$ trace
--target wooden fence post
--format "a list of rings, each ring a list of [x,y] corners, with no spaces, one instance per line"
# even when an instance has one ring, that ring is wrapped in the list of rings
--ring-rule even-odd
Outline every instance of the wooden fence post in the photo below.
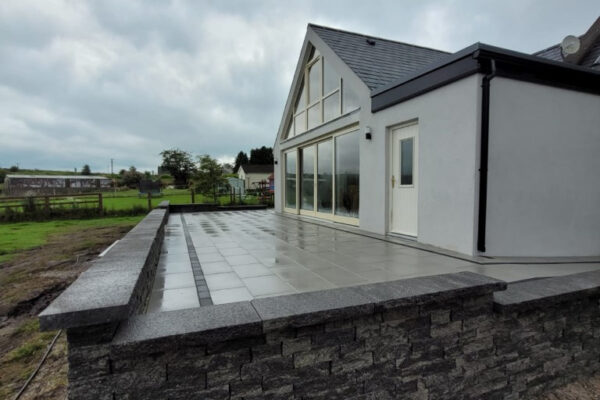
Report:
[[[103,197],[102,193],[98,193],[98,210],[100,215],[103,215]]]
[[[45,207],[47,211],[50,211],[50,200],[48,196],[46,196],[44,197]]]
[[[148,192],[147,196],[148,206],[148,211],[150,212],[152,209],[151,196],[151,192]]]
[[[193,187],[190,187],[191,197],[191,203],[194,204],[195,204],[195,195]]]

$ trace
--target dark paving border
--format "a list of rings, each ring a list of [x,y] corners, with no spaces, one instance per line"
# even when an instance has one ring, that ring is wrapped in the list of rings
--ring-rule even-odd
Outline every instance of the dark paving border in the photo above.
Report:
[[[207,284],[190,234],[183,213],[181,213],[180,216],[183,229],[187,246],[188,253],[192,268],[200,304],[200,306],[208,306],[213,304]]]

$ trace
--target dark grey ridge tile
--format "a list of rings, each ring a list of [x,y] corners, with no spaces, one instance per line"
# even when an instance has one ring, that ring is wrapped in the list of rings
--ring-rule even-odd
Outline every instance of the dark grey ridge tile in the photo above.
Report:
[[[191,309],[140,315],[131,317],[120,326],[114,338],[112,343],[117,346],[140,341],[158,339],[184,335],[189,339],[200,345],[224,341],[242,336],[250,336],[262,334],[261,321],[256,311],[249,302],[239,302],[219,305],[212,305]]]
[[[372,301],[354,288],[339,288],[334,289],[258,299],[252,300],[252,304],[255,308],[263,321],[263,329],[267,331],[288,326],[297,327],[320,323],[333,320],[368,314],[373,312],[373,305]]]

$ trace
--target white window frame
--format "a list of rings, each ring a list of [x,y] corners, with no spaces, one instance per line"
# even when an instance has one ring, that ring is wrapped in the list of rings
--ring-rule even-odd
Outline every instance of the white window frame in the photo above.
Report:
[[[358,131],[359,127],[355,124],[354,125],[326,135],[317,139],[303,143],[300,145],[282,152],[284,161],[283,174],[283,194],[282,198],[283,206],[282,208],[285,213],[307,216],[356,226],[359,226],[360,212],[359,208],[359,217],[351,217],[336,215],[336,170],[335,161],[336,151],[335,138]],[[318,212],[317,194],[318,154],[317,144],[332,140],[332,212],[328,213]],[[305,148],[315,146],[315,155],[313,165],[314,171],[313,190],[313,210],[304,210],[300,208],[300,198],[301,182],[300,161],[301,149]],[[285,158],[287,154],[292,152],[296,152],[296,209],[285,207],[286,191],[287,186],[285,182]]]
[[[337,94],[338,98],[338,115],[334,119],[342,115],[343,109],[342,87],[343,83],[341,76],[337,76],[338,86],[334,89],[327,93],[323,93],[324,89],[325,67],[326,58],[320,54],[308,61],[304,68],[302,78],[300,81],[303,85],[302,90],[305,96],[305,103],[304,108],[295,109],[297,99],[302,95],[300,92],[296,94],[293,105],[291,116],[288,120],[288,124],[283,132],[286,132],[286,139],[302,134],[318,127],[328,122],[324,118],[324,100],[329,97]],[[320,94],[318,98],[311,103],[309,98],[310,90],[309,74],[311,67],[320,60]],[[308,113],[310,108],[317,104],[319,104],[320,110],[320,122],[313,127],[309,127]],[[295,122],[297,117],[304,112],[305,113],[303,118],[306,129],[297,133]]]

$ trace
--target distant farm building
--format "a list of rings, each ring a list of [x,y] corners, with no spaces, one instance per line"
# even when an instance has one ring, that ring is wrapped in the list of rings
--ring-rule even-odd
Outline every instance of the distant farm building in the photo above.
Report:
[[[33,175],[7,175],[4,184],[4,194],[11,196],[38,195],[49,195],[72,194],[110,190],[112,186],[112,180],[102,176],[79,176],[75,175],[71,176]]]

